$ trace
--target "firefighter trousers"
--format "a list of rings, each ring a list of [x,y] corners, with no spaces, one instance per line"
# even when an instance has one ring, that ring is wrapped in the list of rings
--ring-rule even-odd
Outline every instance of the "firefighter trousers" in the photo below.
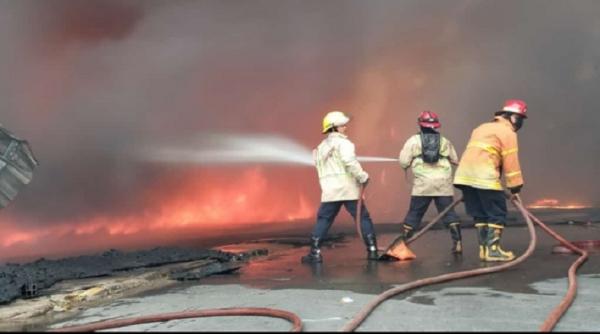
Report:
[[[411,196],[411,200],[409,210],[405,218],[404,223],[410,226],[413,230],[417,230],[421,223],[423,217],[432,201],[433,200],[438,211],[438,213],[442,211],[453,202],[453,196]],[[453,208],[441,220],[446,228],[451,222],[460,222],[460,220]]]
[[[480,189],[463,185],[459,186],[463,193],[463,197],[467,214],[473,217],[475,223],[488,223],[506,226],[507,210],[506,200],[503,191],[495,190]]]
[[[354,219],[356,219],[357,204],[358,200],[349,200],[346,201],[322,202],[318,210],[317,217],[317,222],[312,233],[313,237],[321,239],[325,237],[327,233],[334,221],[342,206],[344,206]],[[364,237],[370,234],[375,234],[374,227],[369,213],[363,202],[361,209],[361,231]]]

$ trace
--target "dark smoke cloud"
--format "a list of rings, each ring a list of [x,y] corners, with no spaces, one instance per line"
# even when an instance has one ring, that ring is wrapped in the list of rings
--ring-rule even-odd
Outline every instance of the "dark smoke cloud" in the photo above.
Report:
[[[136,148],[190,137],[202,132],[269,133],[288,136],[311,148],[318,143],[321,117],[330,109],[342,109],[354,117],[352,132],[359,154],[396,157],[403,143],[416,129],[415,120],[419,111],[427,108],[440,113],[444,132],[462,152],[473,127],[487,120],[506,98],[523,98],[529,103],[531,116],[520,133],[522,163],[526,182],[524,197],[529,201],[546,196],[598,205],[599,125],[597,92],[600,85],[600,4],[595,1],[276,1],[6,1],[0,3],[0,91],[1,123],[30,142],[41,164],[32,183],[6,211],[24,218],[22,223],[37,226],[99,214],[134,212],[145,207],[136,196],[162,176],[165,167],[143,165],[131,158]],[[397,165],[364,165],[384,183],[374,183],[370,191],[379,198],[370,211],[389,220],[401,220],[409,192]],[[318,185],[310,173],[295,181],[318,203]]]

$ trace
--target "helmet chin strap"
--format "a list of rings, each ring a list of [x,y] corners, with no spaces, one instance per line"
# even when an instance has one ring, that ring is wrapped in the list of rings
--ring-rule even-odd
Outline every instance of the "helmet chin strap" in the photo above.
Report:
[[[520,116],[515,115],[514,117],[512,116],[510,117],[510,121],[513,126],[514,131],[516,132],[522,127],[524,118]]]

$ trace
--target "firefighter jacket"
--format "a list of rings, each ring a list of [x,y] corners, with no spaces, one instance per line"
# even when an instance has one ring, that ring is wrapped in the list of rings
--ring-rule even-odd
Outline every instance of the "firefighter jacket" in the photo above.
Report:
[[[358,200],[360,193],[360,183],[365,183],[369,176],[362,168],[355,155],[355,145],[344,135],[336,132],[332,132],[313,151],[313,158],[317,169],[320,186],[322,191],[321,202],[328,202],[350,200]]]
[[[502,117],[497,116],[494,121],[482,124],[474,130],[463,154],[456,172],[454,181],[454,185],[465,185],[480,189],[503,190],[500,178],[504,175],[507,187],[511,188],[523,185],[523,180],[518,155],[518,148],[517,135],[509,121]]]
[[[451,164],[458,164],[458,159],[456,151],[450,141],[444,137],[440,135],[440,139],[439,160],[434,163],[424,163],[422,156],[422,145],[420,133],[409,138],[406,142],[399,155],[399,163],[403,169],[411,168],[414,176],[412,191],[412,196],[453,196],[452,173],[452,168]]]

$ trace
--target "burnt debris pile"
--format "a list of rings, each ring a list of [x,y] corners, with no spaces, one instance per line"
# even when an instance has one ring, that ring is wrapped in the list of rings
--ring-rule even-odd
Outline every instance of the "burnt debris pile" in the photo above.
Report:
[[[240,268],[249,257],[245,254],[237,254],[209,249],[193,249],[160,247],[154,249],[129,252],[124,252],[113,249],[100,254],[74,257],[55,260],[40,259],[34,262],[23,264],[6,264],[0,266],[0,304],[7,303],[18,298],[30,298],[40,295],[41,290],[50,287],[60,281],[66,280],[116,275],[125,271],[141,268],[155,267],[168,264],[196,261],[194,265],[184,266],[171,272],[170,278],[180,280],[196,279],[217,273],[229,272]]]

